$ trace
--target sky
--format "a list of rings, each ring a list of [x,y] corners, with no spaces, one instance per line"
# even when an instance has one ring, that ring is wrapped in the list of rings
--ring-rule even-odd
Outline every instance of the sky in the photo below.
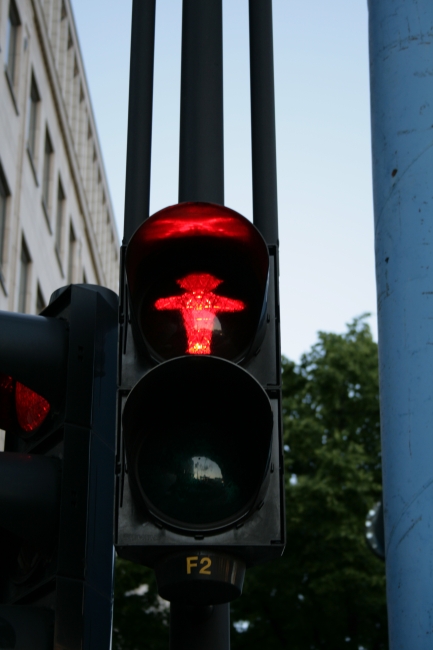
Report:
[[[369,320],[375,339],[377,335],[371,164],[367,0],[273,0],[274,44],[280,259],[280,285],[282,352],[295,362],[317,342],[317,331],[344,332],[346,323],[366,312],[373,314]],[[131,15],[132,1],[126,0],[71,0],[120,238],[123,232]],[[251,156],[249,102],[248,0],[223,0],[225,183],[225,204],[252,220]],[[177,202],[181,43],[181,0],[157,0],[152,156],[151,213]]]

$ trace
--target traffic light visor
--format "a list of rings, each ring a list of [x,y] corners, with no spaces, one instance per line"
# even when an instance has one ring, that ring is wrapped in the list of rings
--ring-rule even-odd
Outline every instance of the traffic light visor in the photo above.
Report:
[[[133,319],[141,339],[150,355],[160,361],[183,355],[214,355],[238,362],[249,353],[265,321],[269,262],[267,246],[257,229],[246,219],[235,211],[215,204],[203,203],[185,203],[175,205],[160,211],[144,222],[131,238],[126,255],[126,270],[133,312]]]

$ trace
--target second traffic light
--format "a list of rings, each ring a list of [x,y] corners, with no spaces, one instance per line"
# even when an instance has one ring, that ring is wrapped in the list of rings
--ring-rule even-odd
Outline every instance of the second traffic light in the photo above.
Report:
[[[36,316],[0,312],[0,427],[6,429],[5,452],[0,455],[0,647],[44,650],[55,647],[109,647],[111,638],[113,549],[112,532],[113,510],[117,324],[118,298],[111,290],[91,285],[73,285],[57,290],[42,315]]]
[[[281,555],[284,545],[284,518],[281,439],[278,300],[278,278],[275,260],[258,231],[248,220],[228,208],[208,203],[185,203],[166,208],[145,221],[132,237],[123,257],[123,295],[121,299],[116,535],[118,555],[155,568],[161,595],[169,598],[214,603],[228,601],[240,593],[244,568]]]

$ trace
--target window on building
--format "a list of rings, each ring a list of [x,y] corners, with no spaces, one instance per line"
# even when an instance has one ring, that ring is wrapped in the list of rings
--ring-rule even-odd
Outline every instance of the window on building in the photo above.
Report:
[[[2,265],[4,257],[4,247],[5,233],[7,210],[7,206],[8,198],[10,194],[3,171],[0,166],[0,270]]]
[[[48,131],[46,131],[45,139],[44,156],[43,174],[42,193],[42,200],[46,215],[48,218],[49,208],[50,186],[51,175],[51,171],[52,155],[54,152],[49,135]]]
[[[87,284],[88,282],[87,283],[87,278],[85,270],[83,270],[83,275],[82,282],[83,284]]]
[[[75,258],[76,242],[76,238],[72,226],[71,224],[69,234],[69,242],[68,263],[68,267],[67,280],[68,284],[72,284],[74,281]]]
[[[32,158],[33,163],[35,161],[36,153],[36,145],[37,123],[40,98],[36,82],[33,74],[32,74],[29,98],[28,103],[28,125],[27,142],[28,150]]]
[[[7,26],[5,57],[6,57],[5,64],[6,73],[8,77],[11,87],[13,88],[15,80],[18,39],[18,31],[20,23],[18,12],[14,0],[10,0]]]
[[[19,295],[18,298],[18,311],[24,313],[26,312],[27,302],[27,295],[29,279],[29,274],[31,261],[29,253],[26,245],[24,239],[22,239],[20,265]]]
[[[36,307],[36,313],[38,314],[44,309],[46,305],[45,302],[39,283],[37,285]]]
[[[65,196],[60,178],[59,177],[57,195],[56,220],[56,226],[55,239],[56,249],[59,256],[61,255],[62,247],[62,240],[63,226],[64,216],[65,200]]]

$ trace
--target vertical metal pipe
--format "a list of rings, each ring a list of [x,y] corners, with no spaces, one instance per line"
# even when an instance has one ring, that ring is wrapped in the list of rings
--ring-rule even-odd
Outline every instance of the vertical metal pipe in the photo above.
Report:
[[[230,650],[230,640],[229,629],[230,621],[228,604],[218,605],[211,607],[189,607],[176,603],[171,603],[170,614],[170,650]]]
[[[249,0],[250,65],[251,109],[252,153],[253,221],[269,245],[278,245],[278,220],[275,117],[274,80],[272,11],[272,0]]]
[[[224,158],[223,135],[223,60],[222,37],[222,0],[183,0],[180,130],[179,173],[179,202],[190,201],[206,201],[224,204]]]
[[[123,244],[127,245],[131,236],[138,227],[149,215],[151,164],[153,86],[155,25],[155,0],[133,0],[131,36],[130,73],[128,124],[124,226],[124,235]]]
[[[224,204],[223,76],[222,21],[222,0],[183,0],[180,127],[179,168],[179,202],[192,201],[203,201]],[[170,603],[170,650],[230,650],[230,607],[228,603],[209,608],[201,607],[186,607],[177,603]]]
[[[391,650],[427,650],[432,648],[433,593],[432,584],[433,476],[433,239],[433,67],[433,3],[429,0],[369,0],[370,70],[376,262],[378,306],[380,387],[388,612]]]

